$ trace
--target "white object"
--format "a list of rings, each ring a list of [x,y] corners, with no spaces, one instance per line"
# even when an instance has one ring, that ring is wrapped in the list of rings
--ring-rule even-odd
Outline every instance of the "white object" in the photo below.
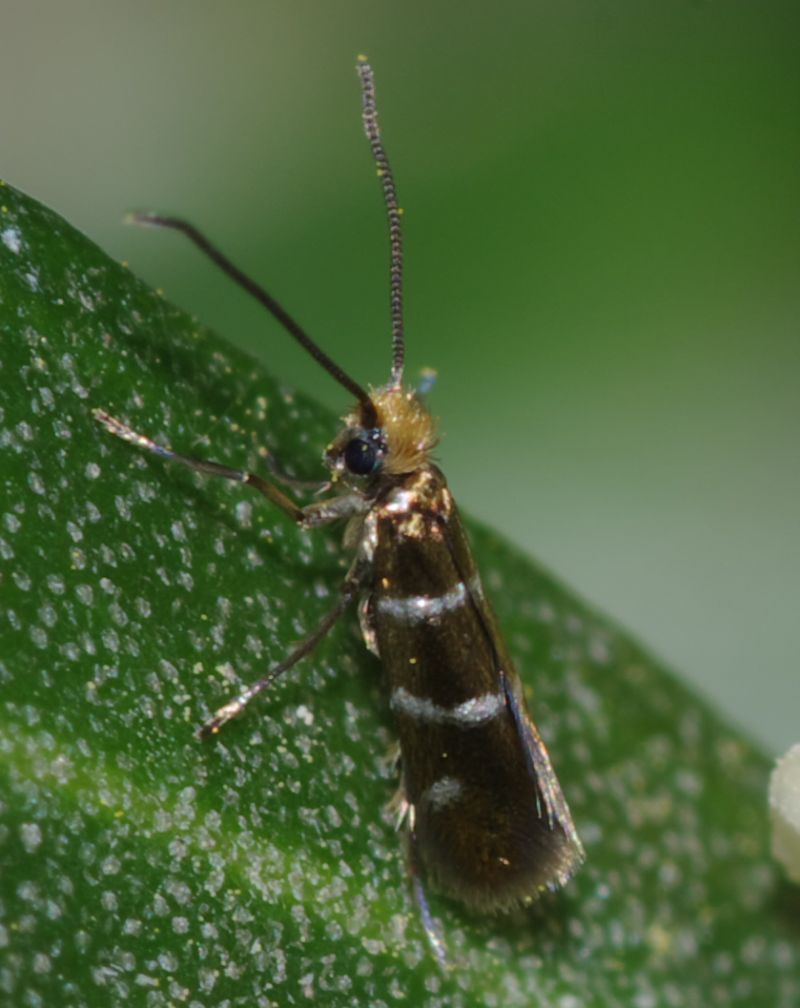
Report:
[[[778,760],[770,778],[769,793],[769,801],[772,830],[772,854],[783,867],[791,880],[800,883],[800,742],[790,748],[787,753]]]

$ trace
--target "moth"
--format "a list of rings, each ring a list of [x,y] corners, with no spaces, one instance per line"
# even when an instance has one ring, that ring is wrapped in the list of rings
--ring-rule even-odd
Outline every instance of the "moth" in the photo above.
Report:
[[[358,57],[363,122],[383,191],[391,249],[390,298],[392,329],[392,367],[388,384],[368,391],[341,369],[278,303],[185,220],[151,214],[137,216],[139,222],[182,232],[246,291],[253,295],[356,401],[324,455],[332,484],[343,492],[301,507],[273,479],[166,449],[100,409],[95,417],[112,435],[173,462],[252,487],[304,529],[345,521],[344,541],[353,558],[334,605],[314,631],[267,674],[218,710],[200,730],[202,736],[214,735],[278,677],[311,652],[351,605],[357,604],[364,642],[382,662],[399,740],[401,782],[395,804],[405,825],[411,873],[428,935],[437,944],[420,878],[423,872],[440,891],[480,911],[504,911],[564,884],[583,860],[584,852],[545,746],[527,708],[523,690],[484,592],[454,500],[442,473],[431,458],[437,440],[435,424],[418,391],[403,383],[404,352],[401,214],[395,184],[378,125],[373,73],[365,58]]]

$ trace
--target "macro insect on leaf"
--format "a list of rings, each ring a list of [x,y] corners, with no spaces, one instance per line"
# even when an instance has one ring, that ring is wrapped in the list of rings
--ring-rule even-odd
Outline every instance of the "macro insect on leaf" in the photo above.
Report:
[[[403,384],[404,353],[401,216],[394,181],[378,127],[372,69],[359,57],[364,126],[381,183],[388,220],[391,252],[390,297],[392,328],[392,363],[389,383],[369,392],[343,371],[260,285],[245,275],[195,228],[183,220],[151,214],[136,215],[137,222],[180,231],[271,312],[282,325],[356,401],[324,455],[330,486],[343,487],[340,494],[300,507],[278,485],[279,473],[271,481],[253,473],[181,454],[160,445],[100,409],[94,415],[109,432],[131,444],[196,471],[249,485],[305,529],[345,521],[344,541],[353,558],[334,605],[315,630],[270,671],[221,708],[200,730],[201,737],[213,736],[279,676],[309,654],[349,607],[357,603],[365,645],[381,659],[399,740],[401,778],[395,806],[406,831],[409,868],[425,929],[440,960],[444,951],[431,919],[422,883],[423,873],[442,892],[482,911],[501,911],[532,901],[542,890],[563,885],[583,859],[583,849],[548,754],[527,708],[522,689],[481,584],[458,513],[444,477],[430,457],[437,440],[434,423],[418,391]]]

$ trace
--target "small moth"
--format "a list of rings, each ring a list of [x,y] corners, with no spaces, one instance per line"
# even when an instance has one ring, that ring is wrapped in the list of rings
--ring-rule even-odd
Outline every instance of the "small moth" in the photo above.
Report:
[[[399,740],[401,782],[395,803],[401,820],[405,820],[410,871],[426,930],[440,958],[443,952],[431,920],[419,875],[422,869],[439,890],[480,911],[504,911],[566,883],[585,855],[550,759],[525,702],[523,690],[482,587],[452,495],[431,454],[437,441],[434,424],[417,391],[403,384],[404,355],[401,215],[394,180],[378,128],[373,73],[365,58],[358,57],[364,126],[382,187],[391,245],[390,299],[392,326],[392,368],[387,385],[368,391],[345,373],[262,287],[241,272],[191,224],[175,218],[139,214],[138,222],[179,230],[272,313],[283,326],[357,401],[323,456],[333,484],[345,488],[341,494],[300,507],[271,479],[166,449],[99,409],[94,416],[109,432],[138,447],[197,471],[251,486],[305,529],[345,520],[345,544],[354,556],[335,604],[316,629],[280,663],[220,709],[200,730],[202,737],[213,735],[279,676],[311,652],[350,606],[357,602],[365,645],[382,660]]]

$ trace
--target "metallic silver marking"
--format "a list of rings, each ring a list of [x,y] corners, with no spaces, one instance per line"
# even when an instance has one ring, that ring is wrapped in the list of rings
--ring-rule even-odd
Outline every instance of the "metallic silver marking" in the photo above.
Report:
[[[358,609],[358,615],[361,632],[366,646],[376,657],[380,657],[379,648],[371,608],[371,596],[366,596],[361,599]]]
[[[442,616],[461,607],[467,599],[468,588],[460,581],[455,587],[437,596],[419,595],[412,595],[404,597],[382,596],[377,599],[376,608],[380,614],[411,625],[425,622]],[[476,574],[470,581],[469,592],[481,597],[483,589]]]
[[[461,607],[467,596],[467,590],[463,583],[458,583],[456,587],[438,596],[416,595],[401,597],[381,596],[377,601],[378,612],[399,621],[411,624],[421,623]]]
[[[367,513],[364,519],[360,537],[358,540],[358,549],[361,556],[368,565],[372,564],[374,560],[374,556],[378,543],[378,535],[377,516],[376,509],[372,508]]]
[[[383,506],[385,513],[390,514],[405,514],[413,511],[418,503],[418,496],[414,490],[403,489],[395,491]]]
[[[491,720],[504,710],[506,703],[504,693],[490,693],[479,695],[452,707],[445,707],[437,704],[428,698],[415,696],[403,687],[399,687],[393,691],[390,702],[392,709],[418,720],[439,724],[449,724],[464,727],[472,727],[481,725]]]
[[[458,778],[451,776],[443,776],[423,792],[419,800],[420,804],[427,803],[435,810],[439,810],[456,803],[461,799],[464,791],[464,786]]]

